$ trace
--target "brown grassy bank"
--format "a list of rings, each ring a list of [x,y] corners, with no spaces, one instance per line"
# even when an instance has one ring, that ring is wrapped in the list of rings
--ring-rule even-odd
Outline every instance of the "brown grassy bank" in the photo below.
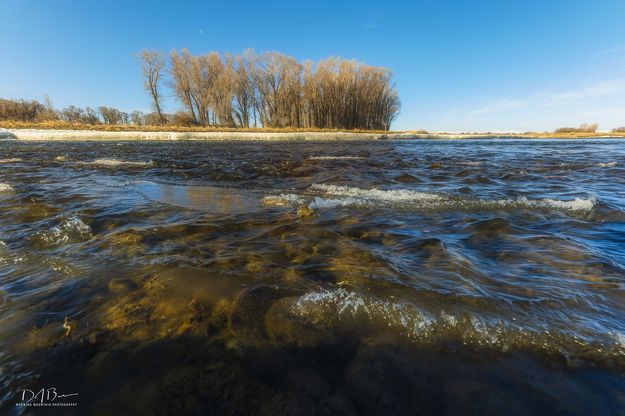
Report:
[[[603,138],[607,137],[620,138],[625,138],[625,131],[599,132],[547,132],[499,133],[484,132],[480,133],[468,133],[430,132],[423,130],[399,131],[357,130],[324,129],[304,128],[236,128],[207,126],[147,125],[143,126],[135,125],[118,125],[71,123],[63,121],[44,121],[38,122],[8,121],[0,121],[0,129],[17,130],[42,130],[110,132],[159,132],[182,133],[311,133],[340,133],[388,136],[401,135],[407,138],[459,138],[498,138],[502,137],[517,138],[549,138],[562,139]]]
[[[80,130],[99,131],[122,132],[126,131],[133,132],[188,132],[192,133],[197,132],[231,132],[254,133],[284,133],[307,132],[332,133],[343,133],[396,134],[401,132],[395,131],[369,130],[351,130],[329,129],[299,128],[237,128],[205,126],[184,126],[166,125],[162,126],[152,125],[141,126],[135,125],[81,124],[83,123],[71,123],[60,121],[27,122],[19,121],[0,121],[0,128],[9,129],[27,129],[50,130]],[[428,133],[421,131],[417,133]]]

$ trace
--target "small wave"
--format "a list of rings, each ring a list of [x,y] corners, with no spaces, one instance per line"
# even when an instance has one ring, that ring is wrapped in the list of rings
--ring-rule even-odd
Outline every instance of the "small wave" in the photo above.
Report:
[[[5,159],[0,159],[0,164],[9,163],[15,163],[22,162],[22,159],[18,158],[9,158]]]
[[[502,318],[481,316],[474,312],[447,313],[443,310],[436,312],[426,311],[413,304],[399,301],[383,300],[340,288],[335,290],[321,289],[306,293],[294,300],[290,307],[289,314],[297,319],[302,319],[320,330],[329,331],[363,331],[367,333],[374,329],[386,330],[390,329],[418,344],[428,344],[451,340],[470,346],[492,348],[505,352],[514,349],[525,349],[560,354],[568,358],[579,358],[594,361],[614,361],[625,363],[625,338],[623,334],[610,332],[580,333],[573,327],[569,326],[562,330],[556,329],[545,329],[545,322],[534,325],[521,315],[511,320]]]
[[[0,192],[9,192],[14,190],[14,189],[11,185],[4,183],[0,183]]]
[[[554,169],[566,169],[570,170],[579,169],[586,169],[596,167],[608,168],[617,166],[619,164],[615,161],[611,161],[609,162],[590,163],[580,162],[561,162],[554,165],[539,165],[538,168],[544,171],[550,171]]]
[[[262,199],[263,204],[268,205],[277,206],[300,205],[305,203],[306,199],[301,196],[293,194],[282,194],[278,195],[272,196],[267,196]]]
[[[4,241],[0,240],[0,265],[5,265],[10,258],[10,256],[7,245]]]
[[[325,209],[339,207],[381,208],[386,207],[415,210],[443,210],[447,209],[468,210],[526,209],[535,209],[558,210],[570,212],[586,213],[592,211],[596,204],[596,199],[592,198],[585,199],[579,198],[571,200],[560,200],[548,198],[540,199],[530,199],[524,196],[512,199],[487,200],[483,199],[473,199],[399,189],[392,190],[366,189],[333,185],[319,184],[313,184],[309,189],[309,195],[285,194],[266,197],[263,202],[273,205],[298,205],[307,204],[312,209]]]
[[[37,244],[48,246],[59,246],[67,244],[85,241],[93,237],[91,228],[78,217],[63,218],[59,223],[48,230],[37,233],[34,239]]]
[[[140,161],[126,161],[115,159],[106,159],[97,159],[93,161],[89,162],[76,162],[79,164],[104,167],[146,167],[153,166],[153,161],[146,161],[148,162]]]
[[[483,162],[481,161],[464,161],[466,162],[462,162],[461,165],[470,166],[482,166],[483,164]]]
[[[401,189],[389,190],[369,189],[369,190],[359,188],[324,184],[314,184],[309,188],[314,191],[321,191],[328,195],[339,196],[343,196],[360,199],[384,201],[394,201],[398,202],[405,201],[432,201],[441,200],[443,197],[437,194],[427,193]]]
[[[597,166],[606,168],[609,167],[613,167],[617,166],[617,162],[613,161],[612,162],[598,163],[597,162]]]
[[[307,159],[312,160],[359,160],[363,159],[363,157],[355,156],[312,156]]]

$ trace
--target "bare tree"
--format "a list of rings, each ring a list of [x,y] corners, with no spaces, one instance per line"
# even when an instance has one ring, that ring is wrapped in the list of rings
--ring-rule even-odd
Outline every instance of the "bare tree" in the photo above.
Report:
[[[61,117],[63,121],[70,123],[77,123],[81,122],[81,119],[83,115],[84,111],[83,109],[72,105],[64,108],[61,112]]]
[[[40,117],[41,119],[48,120],[58,120],[59,116],[54,107],[50,98],[46,93],[44,96],[44,104],[43,102],[44,109]]]
[[[90,107],[86,107],[82,113],[80,119],[82,123],[94,125],[102,123],[101,122],[96,111]]]
[[[144,113],[140,111],[136,110],[131,112],[130,117],[131,123],[136,126],[140,126],[144,125]]]
[[[44,105],[34,100],[30,101],[22,100],[12,100],[0,99],[0,119],[4,120],[25,121],[37,121],[41,120],[46,111]]]
[[[195,124],[199,122],[195,107],[196,99],[194,96],[194,92],[191,87],[191,75],[194,57],[184,48],[180,54],[174,50],[170,53],[170,69],[171,81],[170,86],[173,90],[174,94],[181,103]]]
[[[141,66],[145,89],[150,94],[154,108],[159,118],[160,124],[164,123],[165,119],[162,113],[161,106],[161,99],[160,90],[162,78],[162,73],[165,66],[165,61],[164,54],[160,51],[143,49],[140,53]]]
[[[259,123],[265,127],[296,127],[389,130],[392,122],[399,113],[401,105],[389,70],[339,58],[328,58],[317,63],[307,62],[302,65],[293,58],[277,52],[266,52],[260,55],[251,50],[246,50],[240,55],[227,54],[222,57],[216,52],[195,56],[184,48],[180,53],[174,50],[170,54],[170,86],[185,112],[175,115],[174,121],[194,124],[248,127]]]
[[[112,107],[100,106],[98,110],[105,124],[113,125],[128,124],[129,119],[129,115],[124,112]]]
[[[232,71],[232,93],[234,97],[233,104],[233,114],[235,123],[239,126],[247,128],[250,127],[250,121],[252,117],[251,112],[254,111],[254,90],[250,81],[246,63],[244,56],[238,55],[233,56],[227,56],[228,64]]]
[[[596,123],[590,124],[584,123],[577,127],[578,128],[572,127],[562,127],[555,130],[556,133],[573,133],[577,132],[586,133],[592,133],[596,132],[598,128],[598,124]]]

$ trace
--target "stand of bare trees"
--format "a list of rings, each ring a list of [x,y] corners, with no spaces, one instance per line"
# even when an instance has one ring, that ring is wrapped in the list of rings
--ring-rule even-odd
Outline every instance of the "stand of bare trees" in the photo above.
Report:
[[[163,120],[175,123],[174,117],[155,112],[146,114],[140,111],[135,111],[128,113],[112,107],[101,106],[96,109],[89,107],[78,107],[71,105],[59,110],[54,109],[47,95],[42,103],[35,100],[18,100],[0,99],[0,121],[15,121],[36,123],[50,121],[60,121],[72,124],[97,125],[133,125],[137,126],[150,125],[161,125]]]
[[[565,127],[559,128],[554,131],[557,133],[594,133],[596,132],[598,128],[598,124],[597,123],[589,124],[583,123],[585,124],[581,124],[578,128],[572,127]]]
[[[277,52],[267,52],[259,54],[249,50],[240,55],[211,53],[196,56],[184,49],[180,52],[175,50],[170,53],[167,84],[184,111],[176,116],[176,121],[200,126],[248,127],[261,125],[267,127],[323,128],[389,130],[392,122],[399,113],[400,104],[389,70],[353,61],[331,58],[316,63],[308,62],[302,64],[293,58]],[[159,96],[151,91],[158,91],[163,81],[164,64],[154,56],[162,56],[158,51],[142,51],[140,55],[146,88],[150,93],[156,109],[160,108]]]
[[[56,117],[49,101],[46,96],[46,105],[34,100],[16,100],[0,99],[0,120],[38,121]]]
[[[389,70],[339,58],[329,58],[315,63],[308,61],[302,64],[292,57],[276,52],[256,53],[250,49],[239,55],[212,53],[194,56],[187,50],[170,52],[168,61],[162,52],[145,50],[139,53],[145,90],[150,94],[154,112],[146,114],[139,111],[125,112],[112,107],[102,106],[97,108],[69,106],[56,111],[46,95],[43,103],[36,101],[0,99],[0,121],[6,120],[31,123],[56,121],[79,125],[108,125],[161,126],[167,124],[177,126],[210,126],[247,128],[251,127],[337,129],[388,130],[400,109],[400,103]],[[169,87],[182,109],[174,114],[167,114],[162,110],[163,87]]]

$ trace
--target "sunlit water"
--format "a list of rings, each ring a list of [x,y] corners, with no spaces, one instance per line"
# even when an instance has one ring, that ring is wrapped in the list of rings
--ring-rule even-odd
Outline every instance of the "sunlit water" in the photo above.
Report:
[[[620,140],[545,141],[486,140],[475,141],[78,143],[0,142],[0,409],[17,414],[15,391],[53,386],[60,392],[77,393],[78,406],[65,413],[134,414],[220,413],[235,414],[625,414],[625,142]]]

